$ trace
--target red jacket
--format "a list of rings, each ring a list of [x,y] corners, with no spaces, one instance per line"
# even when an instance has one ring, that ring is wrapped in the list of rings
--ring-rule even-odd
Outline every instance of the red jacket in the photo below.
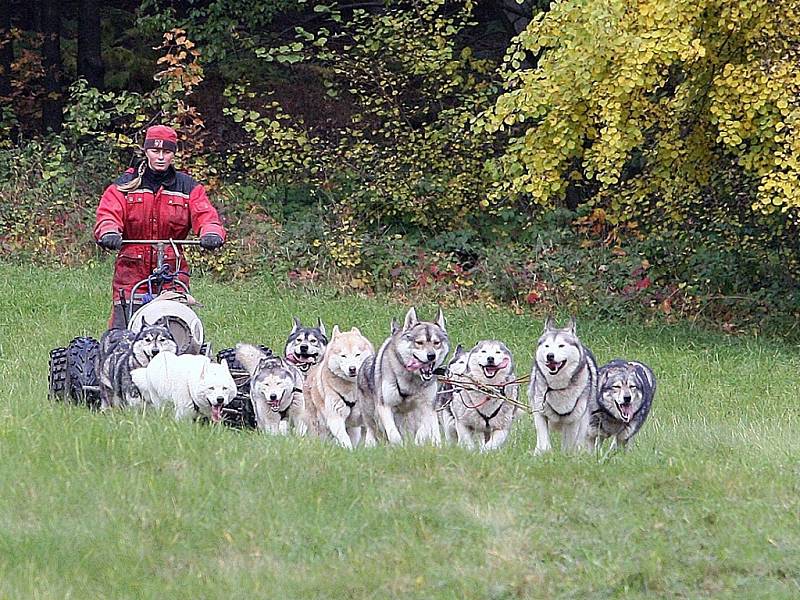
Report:
[[[127,183],[136,177],[136,172],[131,168],[106,189],[97,208],[94,236],[97,241],[104,233],[117,232],[122,234],[123,239],[185,239],[191,230],[197,236],[209,233],[216,233],[225,239],[225,231],[215,208],[211,204],[203,187],[187,174],[170,169],[160,185],[153,184],[147,172],[138,188],[126,193],[119,191],[117,186]],[[119,300],[119,289],[124,290],[126,300],[130,300],[131,286],[147,277],[157,265],[157,250],[155,246],[137,245],[124,245],[116,256],[113,283],[113,301]],[[166,247],[166,261],[172,269],[176,268],[175,254],[171,247]],[[181,271],[188,270],[186,259],[181,259]],[[148,291],[143,287],[136,290],[137,294]],[[189,278],[181,275],[182,280],[188,284]]]

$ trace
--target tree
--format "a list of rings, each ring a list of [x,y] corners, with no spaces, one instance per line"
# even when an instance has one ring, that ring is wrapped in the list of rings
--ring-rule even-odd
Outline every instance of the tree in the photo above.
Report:
[[[490,134],[506,133],[504,152],[492,165],[496,179],[495,196],[527,196],[544,205],[563,200],[571,184],[593,187],[613,218],[633,218],[645,205],[680,222],[691,212],[701,212],[717,173],[732,170],[755,180],[756,194],[746,201],[760,214],[800,210],[800,136],[800,2],[796,0],[704,0],[675,2],[668,0],[573,0],[553,3],[549,12],[537,15],[506,55],[505,92],[477,125]],[[537,57],[535,69],[521,68],[529,57]]]
[[[42,107],[42,124],[44,129],[56,132],[60,131],[63,119],[62,112],[63,103],[62,84],[62,71],[60,47],[60,2],[56,0],[42,0],[42,22],[44,39],[42,49],[42,61],[44,69],[44,78],[45,96]]]
[[[77,75],[86,79],[90,86],[102,89],[104,81],[104,67],[101,54],[101,27],[100,2],[96,0],[80,0],[79,11],[78,45],[77,58]]]

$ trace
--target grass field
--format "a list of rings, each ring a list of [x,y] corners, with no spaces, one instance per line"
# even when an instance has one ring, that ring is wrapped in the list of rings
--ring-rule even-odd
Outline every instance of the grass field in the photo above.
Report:
[[[453,448],[381,448],[348,452],[312,439],[275,438],[127,412],[100,414],[46,400],[48,351],[81,334],[100,336],[107,318],[110,264],[79,270],[46,270],[0,265],[0,277],[7,282],[0,309],[0,598],[704,598],[796,598],[800,596],[800,352],[781,340],[722,337],[686,327],[646,328],[632,324],[580,320],[579,333],[602,363],[619,355],[649,362],[660,380],[652,415],[632,451],[601,460],[589,455],[532,457],[534,434],[528,417],[519,420],[505,449],[488,457]],[[197,279],[193,292],[207,305],[201,312],[207,335],[218,349],[245,340],[281,348],[293,314],[346,327],[357,325],[377,346],[388,332],[390,317],[403,315],[406,307],[388,301],[339,297],[330,292],[279,292],[266,282],[224,286]],[[517,357],[520,374],[528,371],[541,320],[473,307],[446,311],[451,339],[470,343],[488,337],[505,340]],[[422,317],[433,316],[433,306],[418,307]]]

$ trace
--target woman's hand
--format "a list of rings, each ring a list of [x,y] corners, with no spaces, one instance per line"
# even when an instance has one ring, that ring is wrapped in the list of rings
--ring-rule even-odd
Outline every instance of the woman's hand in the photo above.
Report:
[[[215,233],[209,233],[201,235],[199,242],[202,249],[209,250],[213,250],[218,248],[223,245],[223,240],[221,236]]]

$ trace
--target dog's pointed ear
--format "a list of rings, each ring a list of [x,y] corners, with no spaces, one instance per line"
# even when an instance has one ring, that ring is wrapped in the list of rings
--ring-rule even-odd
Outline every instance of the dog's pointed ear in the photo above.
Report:
[[[199,380],[204,380],[205,378],[207,367],[209,363],[208,361],[204,361],[201,368],[199,375]]]
[[[360,331],[357,327],[351,327],[351,328],[350,332],[358,335],[362,335]]]
[[[292,317],[293,321],[293,325],[292,329],[290,333],[291,334],[295,333],[298,329],[302,327],[302,324],[300,320],[295,316]]]
[[[446,331],[446,321],[442,310],[441,307],[439,307],[436,319],[436,324],[444,331]]]
[[[601,393],[601,391],[607,382],[609,370],[607,369],[600,369],[598,376],[598,397]]]
[[[557,327],[554,317],[551,315],[547,315],[544,326],[544,331],[546,332],[555,330]]]
[[[571,315],[569,321],[567,325],[567,330],[568,330],[570,334],[575,335],[576,333],[576,317],[573,315]]]
[[[337,323],[337,325],[334,325],[331,336],[331,340],[335,339],[341,332],[339,328]]]
[[[395,335],[400,329],[399,323],[398,322],[395,317],[393,317],[390,325],[391,335]]]
[[[322,322],[320,318],[318,318],[318,328],[323,336],[327,337],[326,330],[326,329],[323,322]]]
[[[223,358],[220,363],[225,369],[229,371],[229,368],[227,360],[224,358]]]
[[[462,344],[458,344],[454,352],[454,354],[453,358],[455,359],[459,357],[465,353],[465,350]]]
[[[414,307],[411,307],[408,311],[405,317],[404,322],[403,329],[404,331],[409,329],[418,322],[416,311]]]
[[[147,323],[146,318],[143,317],[139,331],[141,331],[148,327],[150,327],[150,324]]]

